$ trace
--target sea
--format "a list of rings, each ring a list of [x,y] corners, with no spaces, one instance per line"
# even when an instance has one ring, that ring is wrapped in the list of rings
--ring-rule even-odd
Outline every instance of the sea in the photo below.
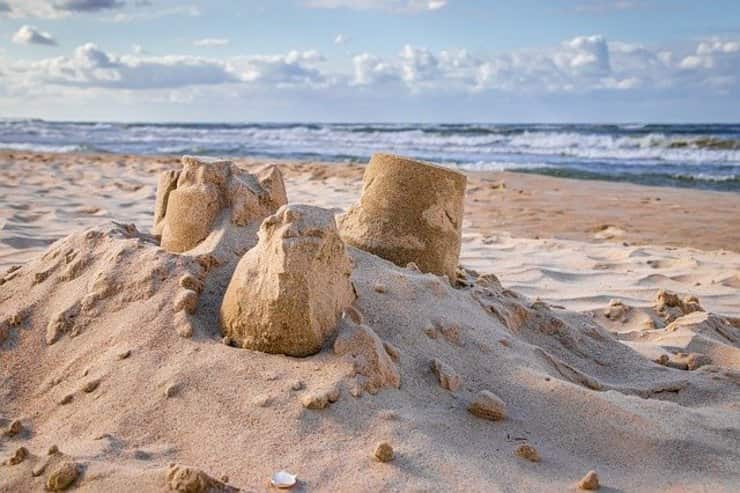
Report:
[[[365,163],[374,152],[389,152],[469,170],[509,170],[555,176],[740,192],[740,124],[602,124],[374,123],[133,123],[48,121],[37,119],[0,119],[0,148],[12,150],[67,152],[94,152],[143,155],[182,154],[324,161],[329,163],[350,162]]]

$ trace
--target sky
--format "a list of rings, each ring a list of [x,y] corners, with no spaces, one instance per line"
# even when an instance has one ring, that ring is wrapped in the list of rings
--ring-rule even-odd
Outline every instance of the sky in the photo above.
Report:
[[[0,117],[64,120],[147,121],[515,122],[740,122],[740,0],[262,0],[0,0]]]

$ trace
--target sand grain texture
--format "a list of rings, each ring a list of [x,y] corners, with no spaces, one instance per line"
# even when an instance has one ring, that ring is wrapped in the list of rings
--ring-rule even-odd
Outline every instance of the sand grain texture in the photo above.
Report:
[[[223,345],[218,315],[226,288],[242,256],[257,243],[258,224],[217,224],[206,240],[184,254],[166,252],[148,232],[153,223],[157,177],[135,159],[110,157],[107,164],[80,157],[51,157],[67,175],[136,176],[137,192],[120,190],[98,204],[121,213],[118,224],[80,216],[75,221],[46,219],[49,228],[11,230],[16,237],[62,238],[38,255],[45,245],[3,246],[0,257],[19,267],[3,273],[0,289],[0,427],[19,419],[24,429],[0,440],[3,461],[23,446],[29,453],[19,464],[0,466],[0,491],[42,491],[64,464],[74,464],[73,491],[165,491],[173,486],[262,491],[273,473],[285,469],[298,475],[300,489],[318,491],[453,491],[572,491],[587,471],[597,470],[602,491],[710,490],[732,492],[740,480],[740,389],[738,327],[730,318],[740,311],[738,289],[732,281],[740,264],[737,253],[656,246],[623,246],[621,242],[518,238],[500,230],[493,238],[474,228],[463,233],[463,265],[452,287],[444,278],[397,265],[356,248],[346,248],[353,265],[351,280],[358,297],[337,325],[337,337],[312,356],[300,359]],[[343,209],[356,200],[359,177],[355,168],[286,167],[288,199]],[[469,413],[468,406],[487,390],[505,403],[505,418],[494,422]],[[661,287],[685,300],[696,294],[701,310],[667,314]],[[442,387],[430,364],[435,359],[454,371],[461,382],[454,392]],[[76,200],[74,185],[66,185],[68,193],[42,199],[60,210]],[[3,187],[28,187],[29,173],[20,163]],[[523,443],[535,444],[540,461],[532,464],[512,452]],[[394,460],[379,464],[373,453],[380,441],[393,445]],[[682,354],[703,354],[712,362],[681,369]],[[188,290],[198,299],[194,311],[175,301]],[[13,195],[14,207],[40,207]],[[152,166],[157,172],[179,167],[175,162]],[[130,209],[116,205],[141,192]],[[675,366],[654,362],[664,353]],[[313,397],[325,405],[303,407]]]

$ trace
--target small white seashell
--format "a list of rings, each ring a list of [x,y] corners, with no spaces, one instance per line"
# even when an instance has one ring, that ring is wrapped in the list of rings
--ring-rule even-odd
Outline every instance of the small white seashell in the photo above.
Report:
[[[274,487],[285,489],[293,487],[296,483],[296,476],[286,471],[282,470],[273,474],[271,479],[271,483]]]

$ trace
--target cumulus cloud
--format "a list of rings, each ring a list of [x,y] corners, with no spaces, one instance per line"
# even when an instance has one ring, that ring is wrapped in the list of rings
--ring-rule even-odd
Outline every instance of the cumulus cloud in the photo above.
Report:
[[[233,58],[232,62],[239,72],[240,79],[245,82],[274,84],[278,87],[316,87],[323,86],[331,79],[319,70],[316,65],[326,60],[321,54],[313,50],[307,51],[292,51],[284,55],[257,55]]]
[[[24,62],[0,58],[0,68],[5,86],[20,92],[41,88],[65,88],[138,91],[187,90],[189,95],[196,94],[202,88],[256,88],[267,92],[284,89],[313,91],[329,89],[346,94],[400,95],[404,93],[476,97],[483,93],[508,93],[516,95],[579,95],[609,91],[626,95],[649,91],[660,94],[714,91],[718,94],[740,90],[740,44],[737,39],[712,38],[697,42],[691,50],[659,49],[617,41],[610,41],[599,35],[575,36],[553,46],[538,49],[497,54],[475,54],[461,49],[440,51],[412,45],[403,46],[396,55],[382,56],[367,52],[354,55],[346,66],[336,59],[328,63],[324,56],[314,50],[298,50],[280,54],[213,57],[148,55],[142,51],[121,55],[108,52],[91,43],[78,47],[71,55]]]
[[[20,44],[30,44],[47,45],[52,46],[57,44],[53,37],[47,32],[39,31],[35,26],[24,25],[13,35],[12,39],[13,43]]]
[[[433,11],[441,9],[447,6],[448,0],[307,0],[305,6],[316,8],[345,8],[359,10],[367,10],[376,9],[399,13],[414,13],[426,11]]]
[[[29,62],[17,62],[8,66],[9,75],[8,82],[19,88],[42,85],[51,86],[137,90],[169,89],[196,86],[211,86],[227,84],[269,84],[279,87],[300,86],[317,86],[325,82],[325,76],[314,66],[325,59],[316,51],[292,51],[283,55],[259,55],[230,58],[226,60],[189,56],[146,56],[139,54],[117,56],[101,49],[91,42],[76,48],[72,56],[58,57]]]
[[[194,41],[194,46],[201,47],[211,47],[226,46],[231,42],[227,39],[221,38],[205,38],[198,40]]]
[[[143,20],[148,21],[158,19],[165,17],[181,16],[192,17],[197,17],[201,15],[200,9],[194,5],[188,6],[179,6],[161,9],[153,9],[136,12],[120,12],[110,17],[103,20],[119,23],[126,23]]]

